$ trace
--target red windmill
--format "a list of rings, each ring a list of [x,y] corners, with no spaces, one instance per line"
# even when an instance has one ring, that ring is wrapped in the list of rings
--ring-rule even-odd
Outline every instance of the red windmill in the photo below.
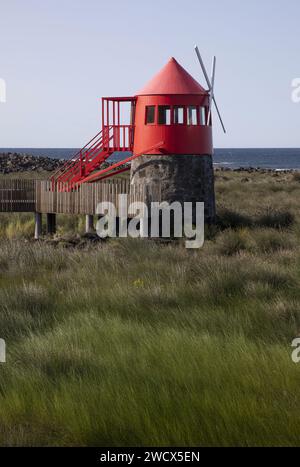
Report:
[[[208,86],[206,91],[173,57],[162,69],[135,97],[102,97],[102,130],[88,143],[52,177],[52,181],[60,183],[71,188],[85,182],[97,181],[130,169],[130,167],[120,167],[129,162],[143,155],[207,155],[211,156],[213,152],[211,106],[214,101],[222,126],[225,131],[214,97],[215,57],[213,63],[212,79],[210,82],[197,46],[195,49]],[[106,168],[101,168],[102,164],[116,151],[120,152],[132,152],[131,156]],[[125,103],[130,104],[130,123],[122,124],[122,107]]]

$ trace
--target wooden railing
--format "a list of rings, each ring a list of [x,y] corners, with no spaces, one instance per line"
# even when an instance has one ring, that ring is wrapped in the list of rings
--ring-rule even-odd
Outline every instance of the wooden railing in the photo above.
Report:
[[[138,202],[143,201],[148,203],[152,201],[161,201],[161,189],[160,184],[151,186],[141,185],[130,185],[130,180],[112,179],[96,183],[86,183],[71,191],[67,191],[57,190],[55,184],[51,181],[24,180],[0,179],[0,212],[29,212],[52,213],[77,214],[96,214],[98,204],[104,201],[111,202],[118,208],[119,195],[123,194],[127,194],[127,201],[128,205],[134,202]]]
[[[35,212],[36,190],[35,192],[36,183],[34,180],[18,179],[0,179],[0,212]]]

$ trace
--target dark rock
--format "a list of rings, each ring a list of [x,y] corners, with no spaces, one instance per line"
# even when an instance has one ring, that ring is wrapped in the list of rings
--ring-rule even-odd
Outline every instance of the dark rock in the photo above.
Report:
[[[63,166],[66,160],[47,158],[49,157],[36,157],[29,154],[19,153],[13,153],[9,152],[7,153],[0,153],[0,173],[5,174],[21,172],[30,171],[34,172],[43,171],[54,171]]]

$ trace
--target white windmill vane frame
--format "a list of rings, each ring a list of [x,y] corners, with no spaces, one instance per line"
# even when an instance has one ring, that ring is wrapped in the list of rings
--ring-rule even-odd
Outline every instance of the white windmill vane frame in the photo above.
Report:
[[[208,87],[209,97],[209,107],[207,123],[208,125],[209,123],[212,111],[212,104],[213,102],[224,133],[226,133],[226,130],[215,98],[214,91],[215,78],[216,66],[216,58],[214,55],[212,62],[212,70],[211,79],[209,78],[202,58],[197,45],[195,45],[194,48],[199,62],[204,76]]]

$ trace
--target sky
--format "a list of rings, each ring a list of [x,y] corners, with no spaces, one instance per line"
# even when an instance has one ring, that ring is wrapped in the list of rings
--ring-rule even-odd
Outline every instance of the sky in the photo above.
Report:
[[[138,0],[0,0],[0,78],[6,82],[6,103],[0,103],[0,147],[81,147],[98,132],[101,124],[100,105],[101,96],[133,96],[173,56],[204,86],[205,82],[193,49],[197,43],[206,64],[210,70],[212,55],[217,55],[215,94],[227,131],[225,136],[216,117],[214,119],[214,147],[300,147],[300,104],[292,102],[292,80],[300,76],[300,4],[299,0]]]

